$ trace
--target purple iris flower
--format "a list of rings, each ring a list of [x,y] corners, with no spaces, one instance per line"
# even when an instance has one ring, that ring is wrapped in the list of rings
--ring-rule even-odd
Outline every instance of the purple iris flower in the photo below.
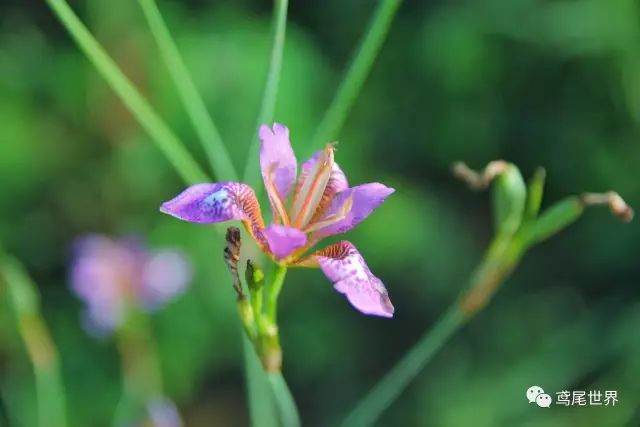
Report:
[[[261,140],[260,161],[262,176],[272,210],[272,225],[266,226],[254,190],[246,184],[237,182],[204,183],[190,186],[176,197],[162,204],[160,211],[186,221],[200,223],[216,223],[232,220],[240,220],[261,249],[279,264],[294,267],[319,267],[334,285],[335,289],[345,295],[353,306],[364,314],[392,317],[394,310],[385,287],[380,279],[373,275],[356,247],[348,241],[342,241],[310,254],[304,254],[323,238],[349,231],[373,212],[395,190],[379,183],[371,183],[349,187],[345,174],[334,160],[334,146],[328,144],[302,164],[298,176],[298,165],[289,140],[289,128],[276,122],[271,129],[264,124],[258,132]]]
[[[187,261],[179,252],[172,250],[162,250],[151,254],[139,241],[130,238],[114,239],[100,235],[89,235],[79,240],[76,245],[71,274],[71,286],[74,293],[86,303],[85,325],[89,331],[98,335],[106,335],[119,327],[125,319],[129,308],[136,307],[149,312],[159,308],[186,289],[191,279],[191,268]]]

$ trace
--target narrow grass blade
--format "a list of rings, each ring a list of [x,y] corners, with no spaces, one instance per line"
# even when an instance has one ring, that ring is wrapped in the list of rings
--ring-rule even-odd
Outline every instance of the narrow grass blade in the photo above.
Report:
[[[312,145],[317,146],[322,143],[335,140],[361,89],[369,73],[388,32],[401,0],[381,0],[364,36],[356,50],[349,66],[335,95],[322,120],[312,140]]]
[[[458,329],[464,322],[463,317],[457,306],[453,306],[438,322],[433,328],[428,331],[408,353],[377,383],[344,420],[340,426],[345,427],[361,427],[373,425],[387,408],[392,404],[411,381],[420,372],[433,356]]]
[[[67,425],[66,404],[66,396],[59,365],[59,359],[57,351],[40,312],[40,299],[37,289],[18,260],[12,257],[0,254],[0,272],[7,288],[10,301],[14,309],[19,331],[23,339],[34,369],[37,406],[37,418],[39,427],[63,427]]]
[[[48,4],[83,52],[141,125],[151,137],[179,174],[187,183],[194,183],[208,181],[207,176],[172,131],[154,110],[134,85],[129,80],[79,19],[65,0],[47,0]]]
[[[238,177],[228,152],[212,119],[206,108],[204,101],[200,95],[158,8],[155,0],[138,0],[162,57],[168,69],[191,122],[199,138],[216,177],[221,181],[237,181]]]

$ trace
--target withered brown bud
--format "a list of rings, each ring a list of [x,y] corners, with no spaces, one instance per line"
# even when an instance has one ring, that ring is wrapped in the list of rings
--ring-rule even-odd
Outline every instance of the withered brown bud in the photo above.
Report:
[[[241,242],[241,236],[239,228],[235,227],[228,227],[225,237],[227,244],[224,250],[224,260],[231,274],[234,288],[238,296],[238,299],[244,299],[245,297],[242,289],[242,285],[238,271],[238,263],[240,258]]]
[[[496,177],[505,172],[509,165],[505,160],[497,160],[489,162],[482,172],[477,172],[470,168],[463,162],[457,162],[453,165],[452,170],[454,176],[466,183],[471,189],[478,190],[486,189],[489,185]]]
[[[608,205],[611,212],[614,216],[616,216],[625,222],[629,222],[633,219],[634,213],[633,209],[629,206],[619,194],[613,191],[611,191],[604,193],[585,193],[581,195],[580,199],[584,206],[597,205]]]

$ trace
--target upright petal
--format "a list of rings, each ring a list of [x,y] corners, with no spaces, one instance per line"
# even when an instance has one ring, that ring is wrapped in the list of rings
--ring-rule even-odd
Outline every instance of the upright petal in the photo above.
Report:
[[[160,211],[185,221],[199,223],[217,223],[232,220],[241,220],[254,239],[260,243],[260,233],[264,226],[261,210],[254,191],[246,184],[235,182],[222,182],[220,183],[204,183],[191,186],[174,198],[162,204]]]
[[[313,222],[321,217],[328,207],[331,201],[336,194],[348,188],[348,182],[346,176],[338,164],[334,162],[332,168],[330,176],[320,200],[311,220]],[[299,179],[293,196],[297,198],[309,175],[316,167],[322,156],[323,150],[319,150],[310,158],[301,165],[301,170]]]
[[[265,186],[269,187],[268,182],[272,182],[282,200],[286,200],[296,179],[297,171],[297,161],[293,152],[289,138],[289,129],[285,126],[278,123],[274,123],[271,129],[266,125],[262,125],[259,130],[259,136],[261,141],[260,158],[260,162],[261,170]]]
[[[306,234],[298,229],[292,227],[277,225],[271,225],[262,232],[268,244],[271,253],[279,260],[283,259],[292,254],[295,250],[299,249],[305,245],[307,241]]]
[[[320,267],[324,273],[333,283],[336,290],[346,295],[347,299],[356,309],[365,314],[386,317],[393,317],[394,308],[389,298],[388,292],[381,280],[370,271],[363,258],[354,245],[347,241],[341,241],[313,254],[299,261],[298,265],[309,267]]]
[[[347,189],[337,194],[333,199],[332,203],[321,218],[317,220],[319,222],[329,218],[336,217],[331,224],[317,230],[313,237],[317,238],[321,238],[345,232],[351,229],[368,217],[387,197],[396,190],[379,183],[369,183]],[[346,203],[351,203],[351,208],[347,210],[342,209]]]
[[[335,162],[333,145],[327,143],[321,152],[320,156],[313,166],[312,170],[308,172],[307,176],[300,183],[301,185],[297,189],[290,211],[292,224],[297,227],[301,228],[308,224],[314,215],[321,201],[331,176]]]

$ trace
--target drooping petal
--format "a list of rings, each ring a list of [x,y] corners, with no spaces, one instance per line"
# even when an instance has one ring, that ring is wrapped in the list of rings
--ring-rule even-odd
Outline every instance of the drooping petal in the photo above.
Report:
[[[348,188],[348,182],[346,176],[338,164],[334,162],[331,171],[330,176],[320,200],[310,222],[314,222],[321,217],[328,207],[334,195]],[[315,169],[318,162],[321,158],[323,150],[319,150],[310,158],[303,163],[301,167],[300,177],[298,178],[298,182],[293,196],[297,198],[310,173]]]
[[[333,283],[336,290],[346,295],[347,299],[356,309],[365,314],[386,317],[393,317],[394,308],[389,298],[388,292],[381,280],[370,271],[362,256],[352,243],[345,241],[341,241],[322,250],[312,254],[299,261],[298,265],[306,267],[320,267],[324,273]]]
[[[160,211],[185,221],[199,223],[217,223],[232,220],[240,220],[257,242],[261,243],[260,231],[264,228],[264,222],[259,204],[254,191],[246,184],[235,182],[222,182],[220,183],[209,183],[197,184],[189,187],[177,196],[161,205]]]
[[[334,198],[330,206],[318,221],[335,216],[338,218],[333,223],[322,228],[316,231],[313,237],[320,238],[345,232],[351,229],[368,217],[387,197],[396,190],[379,183],[369,183],[347,189],[337,194]],[[347,212],[344,208],[345,203],[350,203],[351,207]]]
[[[279,260],[283,259],[302,247],[306,244],[307,238],[305,233],[295,228],[286,226],[276,225],[271,225],[262,232],[268,244],[271,253]]]
[[[191,267],[184,256],[179,252],[172,250],[163,250],[154,254],[144,263],[143,268],[140,286],[137,290],[138,297],[145,308],[152,310],[160,307],[168,301],[184,292],[187,288],[190,282],[192,275]]]
[[[271,129],[266,125],[262,125],[259,130],[259,137],[261,141],[260,156],[260,163],[263,179],[267,187],[270,180],[283,201],[287,198],[295,181],[297,173],[297,161],[293,152],[289,138],[289,129],[285,126],[278,123],[274,123]]]

